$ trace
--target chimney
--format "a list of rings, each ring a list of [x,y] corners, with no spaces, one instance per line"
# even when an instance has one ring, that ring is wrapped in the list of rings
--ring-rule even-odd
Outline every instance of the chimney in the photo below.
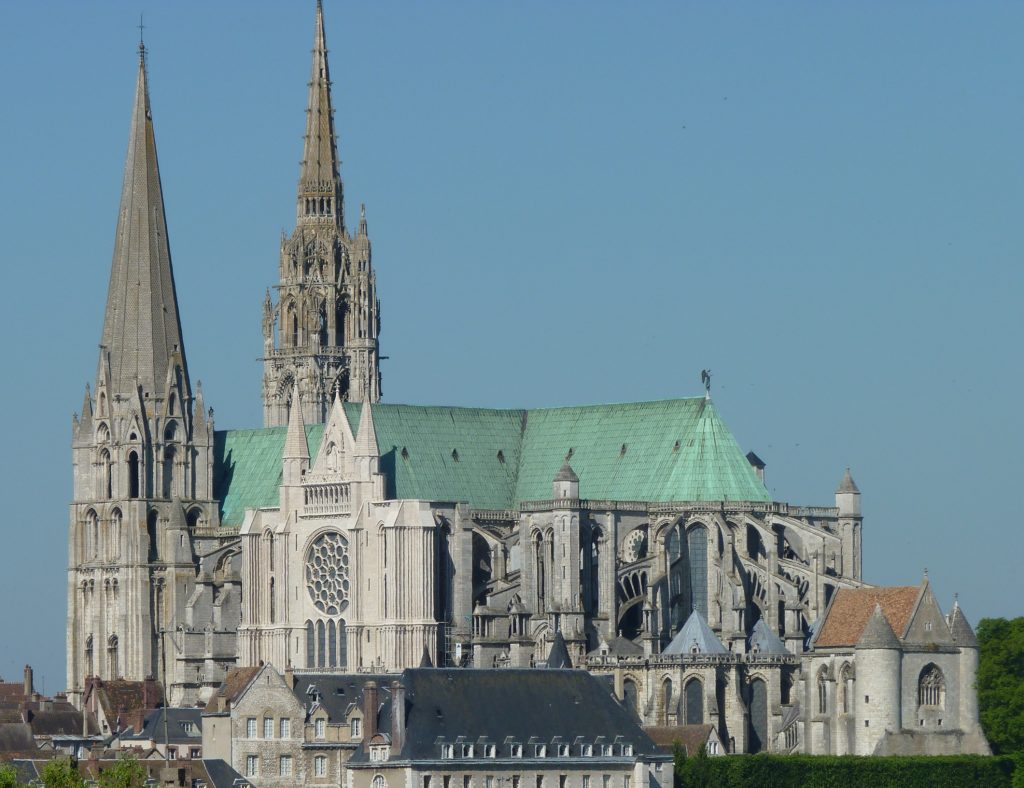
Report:
[[[157,700],[157,687],[155,678],[151,675],[147,675],[143,682],[143,710],[150,710],[156,708]]]
[[[378,697],[377,684],[371,680],[364,685],[363,698],[363,744],[364,750],[368,750],[370,740],[377,734],[377,723]]]
[[[391,710],[391,754],[394,758],[400,754],[404,746],[405,730],[405,687],[396,679],[391,686],[392,693]]]
[[[30,697],[34,694],[33,677],[33,671],[30,665],[25,665],[24,670],[24,689],[23,693],[26,698]]]
[[[295,683],[294,670],[290,662],[289,662],[285,670],[284,675],[284,679],[286,684],[290,689],[294,689]]]

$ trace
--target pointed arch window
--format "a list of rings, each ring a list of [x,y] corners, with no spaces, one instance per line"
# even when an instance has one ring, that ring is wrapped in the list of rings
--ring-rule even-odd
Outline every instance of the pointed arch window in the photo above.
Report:
[[[663,683],[662,688],[662,703],[663,707],[662,720],[662,724],[666,726],[673,724],[673,718],[674,716],[672,708],[673,686],[670,678],[666,678]]]
[[[590,576],[590,604],[591,612],[595,614],[599,612],[600,604],[600,558],[601,544],[603,537],[601,529],[595,526],[592,530],[591,537]]]
[[[929,663],[922,671],[919,677],[918,690],[918,702],[920,706],[930,706],[944,708],[945,702],[945,683],[944,676],[940,668],[933,663]]]
[[[639,713],[639,694],[637,684],[633,679],[628,678],[623,681],[623,699],[627,707],[635,713]]]
[[[708,563],[707,559],[708,545],[708,529],[701,524],[690,529],[687,535],[687,548],[689,565],[690,589],[690,609],[698,611],[706,620],[708,616]]]
[[[842,669],[840,675],[841,679],[839,689],[840,696],[839,701],[840,712],[845,714],[852,713],[853,685],[853,674],[850,664],[845,664]]]
[[[108,679],[118,679],[120,666],[119,663],[119,644],[118,637],[115,633],[108,638]]]
[[[115,508],[111,514],[109,532],[107,536],[108,558],[115,561],[120,555],[120,545],[122,525],[122,514],[120,509]]]
[[[128,470],[129,492],[129,498],[135,499],[140,497],[140,469],[139,456],[137,452],[133,450],[128,454]]]
[[[175,415],[176,397],[176,393],[172,391],[169,396],[168,403],[168,415]]]
[[[323,620],[318,620],[316,623],[317,649],[317,667],[326,667],[326,628]]]
[[[817,682],[818,714],[826,714],[828,706],[827,680],[825,667],[818,672]]]
[[[105,499],[109,499],[113,498],[112,481],[111,454],[107,449],[103,449],[100,454],[100,475],[101,497]]]
[[[684,694],[685,696],[685,712],[686,724],[703,724],[704,720],[703,705],[703,685],[699,679],[694,678],[689,680],[685,686]]]
[[[167,499],[172,498],[175,492],[174,481],[174,469],[176,456],[176,452],[174,446],[170,446],[165,449],[164,456],[163,479],[163,497]]]
[[[306,667],[311,668],[315,667],[315,642],[314,625],[311,620],[307,620],[305,625],[306,629]]]
[[[97,557],[99,541],[99,535],[98,518],[96,512],[90,509],[86,514],[85,529],[85,554],[88,559],[94,559]]]

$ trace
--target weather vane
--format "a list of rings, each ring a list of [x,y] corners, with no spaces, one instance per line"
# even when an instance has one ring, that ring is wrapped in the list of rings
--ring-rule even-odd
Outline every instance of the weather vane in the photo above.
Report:
[[[701,372],[701,380],[705,390],[706,399],[710,399],[711,380],[712,374],[710,369],[703,369]]]

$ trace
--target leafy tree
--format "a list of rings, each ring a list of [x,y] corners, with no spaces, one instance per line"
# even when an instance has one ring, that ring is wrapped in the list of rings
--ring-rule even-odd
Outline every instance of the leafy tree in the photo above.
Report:
[[[138,760],[128,755],[117,760],[115,764],[102,770],[98,781],[101,788],[137,788],[144,785],[147,775],[146,770]]]
[[[79,775],[76,767],[70,760],[61,759],[48,762],[42,769],[41,776],[45,788],[84,788],[85,782]]]
[[[1006,754],[1024,751],[1024,616],[1013,619],[982,619],[978,625],[977,634],[980,650],[980,659],[977,680],[978,702],[982,726],[995,754]]]
[[[0,764],[0,788],[16,788],[17,784],[17,773],[13,766],[9,764]]]

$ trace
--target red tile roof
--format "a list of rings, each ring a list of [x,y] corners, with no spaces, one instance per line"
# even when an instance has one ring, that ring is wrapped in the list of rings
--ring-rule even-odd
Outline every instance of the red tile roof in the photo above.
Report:
[[[881,606],[883,614],[896,635],[901,638],[905,633],[921,590],[919,586],[896,586],[890,587],[852,589],[842,589],[837,592],[827,613],[826,618],[814,642],[815,648],[854,647],[877,604]]]

